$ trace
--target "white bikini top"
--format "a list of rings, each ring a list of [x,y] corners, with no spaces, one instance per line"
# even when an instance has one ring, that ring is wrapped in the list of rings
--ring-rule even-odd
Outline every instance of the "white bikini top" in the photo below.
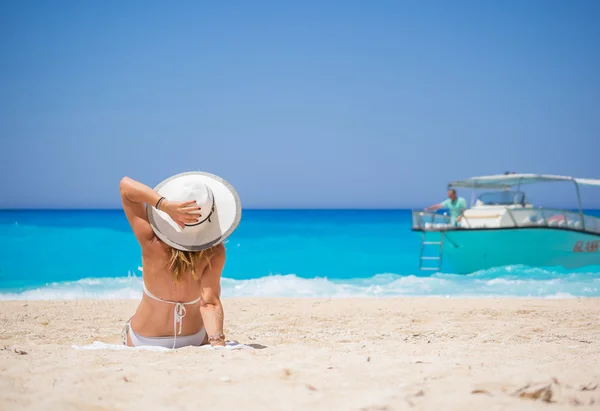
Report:
[[[174,336],[173,347],[175,347],[177,335],[180,335],[182,331],[182,323],[187,311],[185,307],[187,305],[192,305],[196,304],[201,301],[201,296],[197,299],[190,302],[180,302],[165,300],[159,298],[150,293],[146,287],[145,283],[143,283],[143,290],[146,295],[151,298],[157,301],[168,303],[174,305]],[[177,333],[177,324],[179,324],[179,330]]]

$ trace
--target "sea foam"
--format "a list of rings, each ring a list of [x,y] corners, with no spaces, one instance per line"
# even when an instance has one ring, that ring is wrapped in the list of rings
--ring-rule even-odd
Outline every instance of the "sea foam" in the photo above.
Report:
[[[501,268],[496,268],[467,275],[437,273],[429,276],[416,275],[380,274],[367,278],[343,279],[329,279],[325,277],[305,278],[292,274],[282,275],[272,275],[252,279],[238,280],[227,278],[222,279],[222,297],[321,297],[328,298],[373,297],[385,298],[394,297],[424,296],[461,297],[527,297],[550,298],[600,297],[600,272],[596,271],[566,272],[515,266]],[[37,288],[0,293],[0,300],[63,300],[86,299],[140,299],[142,292],[142,277],[131,273],[127,276],[114,278],[84,278],[79,281],[51,283]]]

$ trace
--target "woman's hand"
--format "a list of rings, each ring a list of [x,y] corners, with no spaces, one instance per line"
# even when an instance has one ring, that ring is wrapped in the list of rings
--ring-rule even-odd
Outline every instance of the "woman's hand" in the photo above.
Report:
[[[164,200],[160,203],[159,210],[166,213],[182,228],[184,228],[186,224],[191,224],[196,223],[201,215],[200,208],[195,201],[179,202]]]

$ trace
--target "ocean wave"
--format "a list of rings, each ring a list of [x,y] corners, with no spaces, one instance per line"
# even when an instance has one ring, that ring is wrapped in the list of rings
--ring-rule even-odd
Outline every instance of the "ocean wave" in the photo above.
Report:
[[[383,298],[394,297],[431,296],[456,297],[526,297],[551,298],[600,297],[600,271],[581,271],[569,272],[517,266],[501,267],[466,275],[448,274],[440,273],[428,276],[389,274],[379,274],[369,278],[339,279],[329,279],[325,277],[309,278],[299,277],[293,274],[283,275],[271,275],[254,279],[238,280],[222,278],[222,293],[224,297],[323,297],[328,298],[373,297]],[[84,278],[74,282],[51,283],[39,288],[9,292],[0,292],[0,300],[63,300],[86,299],[140,299],[142,292],[142,278],[131,273],[127,277],[107,278]]]

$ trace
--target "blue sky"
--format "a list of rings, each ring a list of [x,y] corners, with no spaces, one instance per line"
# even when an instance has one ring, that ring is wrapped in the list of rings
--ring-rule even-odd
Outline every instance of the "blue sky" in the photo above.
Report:
[[[246,208],[417,207],[443,200],[447,181],[510,170],[600,178],[600,2],[592,1],[313,1],[291,2],[107,1],[39,1],[0,2],[0,173],[3,183],[0,207],[119,207],[118,182],[124,174],[153,186],[173,173],[198,169],[218,174],[236,185]],[[549,205],[574,205],[571,189],[558,192],[546,184],[536,199]],[[600,207],[600,190],[583,190],[587,206]]]

